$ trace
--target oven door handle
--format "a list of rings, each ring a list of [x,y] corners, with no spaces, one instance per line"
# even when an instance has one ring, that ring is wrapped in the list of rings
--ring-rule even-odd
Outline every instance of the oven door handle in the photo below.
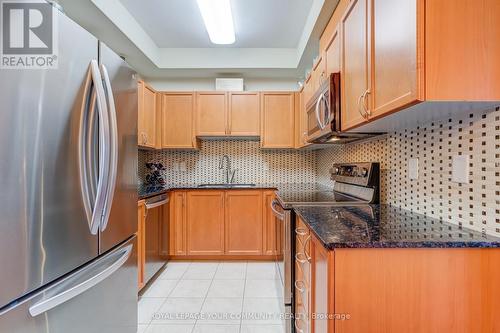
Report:
[[[166,198],[166,199],[156,202],[149,204],[147,202],[145,206],[147,210],[159,207],[168,203],[169,202],[169,198]]]
[[[285,218],[285,214],[278,211],[278,210],[274,207],[279,206],[279,202],[275,199],[271,202],[271,209],[276,217],[281,220],[283,221]]]

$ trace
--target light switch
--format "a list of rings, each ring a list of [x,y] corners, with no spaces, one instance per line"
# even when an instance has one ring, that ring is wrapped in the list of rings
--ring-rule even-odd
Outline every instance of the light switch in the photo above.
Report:
[[[418,179],[419,165],[419,160],[415,158],[411,158],[408,162],[408,171],[409,179],[412,180],[416,180]]]
[[[180,171],[179,164],[178,162],[173,162],[173,170],[174,172],[178,172]]]
[[[181,172],[186,172],[187,170],[186,162],[185,161],[181,161],[183,162],[180,162],[179,167]]]
[[[452,181],[458,183],[465,183],[465,184],[469,183],[469,156],[467,155],[455,155],[457,156],[453,156],[452,163]]]

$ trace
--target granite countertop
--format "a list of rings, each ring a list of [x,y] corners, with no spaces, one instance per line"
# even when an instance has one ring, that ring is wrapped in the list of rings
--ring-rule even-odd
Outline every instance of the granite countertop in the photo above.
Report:
[[[319,206],[313,207],[295,206],[294,210],[311,229],[327,249],[343,248],[496,248],[500,247],[500,238],[485,235],[479,232],[464,228],[432,218],[389,205],[362,205],[349,207]]]
[[[288,193],[299,193],[305,191],[313,191],[322,186],[314,183],[291,183],[287,184],[275,183],[268,183],[264,184],[257,184],[252,187],[247,187],[241,188],[228,186],[226,187],[201,187],[197,184],[171,184],[152,186],[138,186],[138,195],[140,200],[157,195],[165,193],[170,190],[180,190],[197,189],[201,190],[206,189],[210,190],[211,189],[248,189],[274,189]]]

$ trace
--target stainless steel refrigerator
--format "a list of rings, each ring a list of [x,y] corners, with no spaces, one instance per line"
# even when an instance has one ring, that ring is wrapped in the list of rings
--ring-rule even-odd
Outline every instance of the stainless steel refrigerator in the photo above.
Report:
[[[0,332],[44,333],[73,332],[137,332],[137,262],[135,233],[137,226],[137,96],[135,74],[123,60],[92,35],[57,10],[58,26],[58,68],[48,70],[26,69],[0,69]]]

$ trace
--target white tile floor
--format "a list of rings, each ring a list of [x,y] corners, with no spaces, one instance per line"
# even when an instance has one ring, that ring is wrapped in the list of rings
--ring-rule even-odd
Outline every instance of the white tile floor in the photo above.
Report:
[[[284,333],[283,325],[280,315],[282,311],[282,290],[275,264],[271,262],[169,262],[160,276],[145,291],[139,301],[139,333]]]

